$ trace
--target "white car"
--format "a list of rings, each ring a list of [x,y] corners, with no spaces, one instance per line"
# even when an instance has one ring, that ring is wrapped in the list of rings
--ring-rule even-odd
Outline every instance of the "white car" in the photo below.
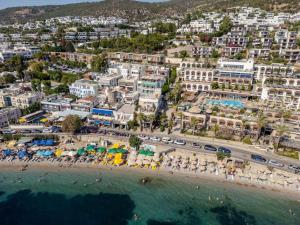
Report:
[[[2,130],[2,133],[5,134],[14,134],[17,132],[14,130]]]
[[[171,138],[167,137],[163,137],[162,139],[162,143],[163,142],[167,144],[173,143],[173,140]]]
[[[52,133],[53,132],[52,128],[45,128],[45,130],[44,128],[42,132],[45,133]]]
[[[158,142],[162,141],[161,140],[161,138],[154,136],[149,138],[151,139],[150,140]]]
[[[144,135],[138,135],[138,139],[139,138],[142,140],[149,140],[149,137]]]
[[[187,143],[183,140],[176,140],[175,139],[174,144],[180,145],[184,145]]]
[[[275,160],[272,160],[272,159],[268,161],[268,163],[274,166],[280,167],[284,167],[284,164],[280,163]]]

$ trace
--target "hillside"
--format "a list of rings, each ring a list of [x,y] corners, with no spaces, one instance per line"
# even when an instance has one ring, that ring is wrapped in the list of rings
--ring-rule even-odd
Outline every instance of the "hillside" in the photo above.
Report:
[[[53,17],[70,15],[71,16],[110,16],[112,15],[132,19],[143,20],[151,18],[164,17],[168,17],[176,15],[180,15],[192,9],[198,8],[204,10],[222,10],[236,6],[249,6],[260,7],[264,9],[270,10],[290,12],[296,12],[300,10],[300,4],[299,0],[221,0],[217,0],[213,1],[209,0],[170,0],[169,2],[155,3],[151,3],[137,2],[133,0],[106,0],[102,2],[72,4],[56,6],[19,7],[11,8],[0,10],[0,23],[5,23],[22,22],[39,19],[44,19]]]

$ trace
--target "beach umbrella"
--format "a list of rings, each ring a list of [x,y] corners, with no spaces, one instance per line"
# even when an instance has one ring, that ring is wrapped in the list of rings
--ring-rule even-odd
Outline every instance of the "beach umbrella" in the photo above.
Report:
[[[85,154],[86,153],[84,148],[80,148],[77,150],[77,154],[81,156]]]
[[[54,144],[54,140],[53,139],[49,139],[45,141],[45,146],[53,146]]]
[[[55,153],[54,153],[56,157],[60,157],[62,155],[63,151],[62,149],[56,149]]]
[[[39,120],[41,121],[39,122],[43,123],[47,123],[49,120],[47,118],[43,118]]]
[[[13,151],[9,149],[6,149],[1,152],[6,156],[9,156],[13,154]]]
[[[19,117],[19,123],[25,123],[27,120],[25,118],[21,117],[20,119]]]
[[[96,151],[99,153],[102,153],[106,151],[106,148],[104,147],[99,147],[99,149],[98,147]]]
[[[86,148],[87,151],[91,151],[95,150],[95,146],[92,145],[88,145]]]
[[[18,155],[19,158],[22,159],[28,155],[26,150],[20,150],[17,155]]]

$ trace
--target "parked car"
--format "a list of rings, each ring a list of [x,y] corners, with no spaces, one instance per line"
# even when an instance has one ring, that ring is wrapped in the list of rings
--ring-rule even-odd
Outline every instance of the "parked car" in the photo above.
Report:
[[[204,145],[204,150],[211,151],[217,151],[217,148],[211,145]]]
[[[220,152],[227,154],[231,154],[231,150],[228,148],[222,146],[220,147],[219,147],[217,151]]]
[[[149,137],[145,135],[138,135],[138,139],[139,138],[142,140],[149,140]]]
[[[183,140],[176,140],[175,139],[174,144],[180,145],[184,145],[187,143]]]
[[[256,160],[254,161],[264,162],[264,164],[267,160],[263,157],[259,155],[253,154],[251,154],[251,159]]]
[[[297,170],[300,171],[300,166],[293,165],[289,165],[288,168],[289,169],[295,171]]]
[[[173,140],[171,138],[167,137],[163,137],[162,139],[162,143],[163,142],[167,144],[173,143]]]
[[[46,133],[52,133],[53,131],[51,127],[43,129],[43,131],[41,132]]]
[[[14,130],[2,130],[2,134],[14,134],[17,132]]]
[[[161,138],[155,136],[151,136],[153,137],[150,137],[150,140],[158,142],[162,141],[161,140]]]
[[[193,144],[192,142],[192,146],[195,147],[200,148],[202,146],[198,143],[194,142]]]
[[[284,164],[278,162],[278,161],[272,159],[268,161],[268,163],[274,166],[280,167],[284,167]]]
[[[27,134],[32,132],[29,130],[19,130],[19,133],[22,134]]]
[[[36,130],[31,130],[31,133],[42,133],[42,131],[40,130],[34,129]]]

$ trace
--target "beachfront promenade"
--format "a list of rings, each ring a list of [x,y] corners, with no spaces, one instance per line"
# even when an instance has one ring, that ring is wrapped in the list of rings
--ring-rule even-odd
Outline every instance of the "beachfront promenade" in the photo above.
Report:
[[[287,166],[291,164],[298,166],[300,166],[300,161],[292,158],[281,156],[265,149],[260,148],[254,145],[248,145],[241,142],[224,140],[213,138],[196,136],[183,134],[179,132],[172,132],[170,135],[165,132],[159,132],[157,131],[151,132],[148,130],[144,130],[141,132],[140,130],[134,131],[130,131],[121,129],[103,128],[99,128],[99,132],[97,133],[71,135],[67,133],[55,133],[59,136],[64,138],[71,137],[76,137],[76,139],[90,141],[97,141],[101,138],[109,138],[114,141],[119,140],[128,141],[130,135],[141,135],[151,137],[155,136],[160,138],[167,137],[171,138],[173,140],[184,140],[186,143],[186,145],[179,146],[175,144],[169,144],[162,142],[157,142],[149,140],[145,140],[144,142],[150,144],[158,146],[164,146],[177,149],[179,148],[191,152],[197,153],[201,151],[204,151],[203,148],[195,147],[192,146],[192,143],[198,143],[202,146],[208,144],[213,145],[217,147],[221,146],[226,147],[232,150],[232,156],[243,160],[257,162],[255,163],[267,165],[264,163],[251,160],[251,154],[258,154],[262,156],[268,160],[273,159]],[[279,169],[289,171],[287,167],[279,168]],[[114,132],[127,135],[113,135]],[[24,134],[27,136],[32,136],[32,134]],[[211,154],[216,154],[212,151]],[[211,152],[206,152],[209,154]]]
[[[20,146],[15,142],[10,148],[10,143],[3,143],[2,150],[0,154],[0,166],[16,166],[23,170],[32,166],[61,167],[81,167],[85,168],[92,167],[108,167],[112,168],[116,167],[133,168],[152,171],[156,173],[164,172],[197,176],[205,176],[237,183],[242,183],[254,185],[266,186],[277,189],[296,192],[300,192],[300,174],[295,174],[286,167],[271,166],[270,164],[251,160],[250,153],[244,150],[232,148],[232,153],[230,158],[226,157],[222,159],[218,158],[216,152],[206,151],[199,147],[194,147],[190,144],[196,141],[185,138],[186,145],[167,144],[163,142],[146,140],[139,151],[129,146],[128,138],[132,132],[114,132],[106,130],[100,130],[98,134],[74,135],[59,133],[59,141],[55,142],[51,139],[43,140],[34,140],[26,146]],[[211,141],[206,144],[213,144]],[[169,137],[174,138],[177,136],[170,136]],[[289,165],[287,161],[285,165]],[[197,141],[199,144],[199,137]]]
[[[268,159],[274,159],[282,163],[287,165],[292,164],[300,166],[300,161],[292,158],[284,157],[269,151],[265,149],[257,148],[253,145],[248,145],[240,142],[223,140],[213,138],[194,136],[190,135],[182,134],[178,132],[174,132],[171,134],[164,133],[156,131],[152,132],[145,130],[142,133],[140,130],[136,131],[130,131],[115,129],[99,128],[100,131],[106,131],[107,134],[102,133],[94,134],[88,134],[91,138],[100,137],[109,137],[119,139],[127,140],[129,137],[121,136],[115,137],[109,134],[109,132],[118,132],[131,135],[145,135],[149,137],[153,136],[161,138],[165,137],[169,137],[174,140],[178,139],[186,141],[186,145],[180,146],[173,144],[167,144],[163,142],[156,142],[149,140],[144,141],[154,145],[162,145],[170,147],[179,148],[184,149],[188,151],[197,152],[201,151],[200,149],[192,146],[192,143],[198,142],[201,145],[209,144],[213,145],[217,147],[221,146],[230,148],[232,151],[232,156],[245,160],[252,161],[251,154],[258,154]],[[285,169],[284,167],[280,169]]]

